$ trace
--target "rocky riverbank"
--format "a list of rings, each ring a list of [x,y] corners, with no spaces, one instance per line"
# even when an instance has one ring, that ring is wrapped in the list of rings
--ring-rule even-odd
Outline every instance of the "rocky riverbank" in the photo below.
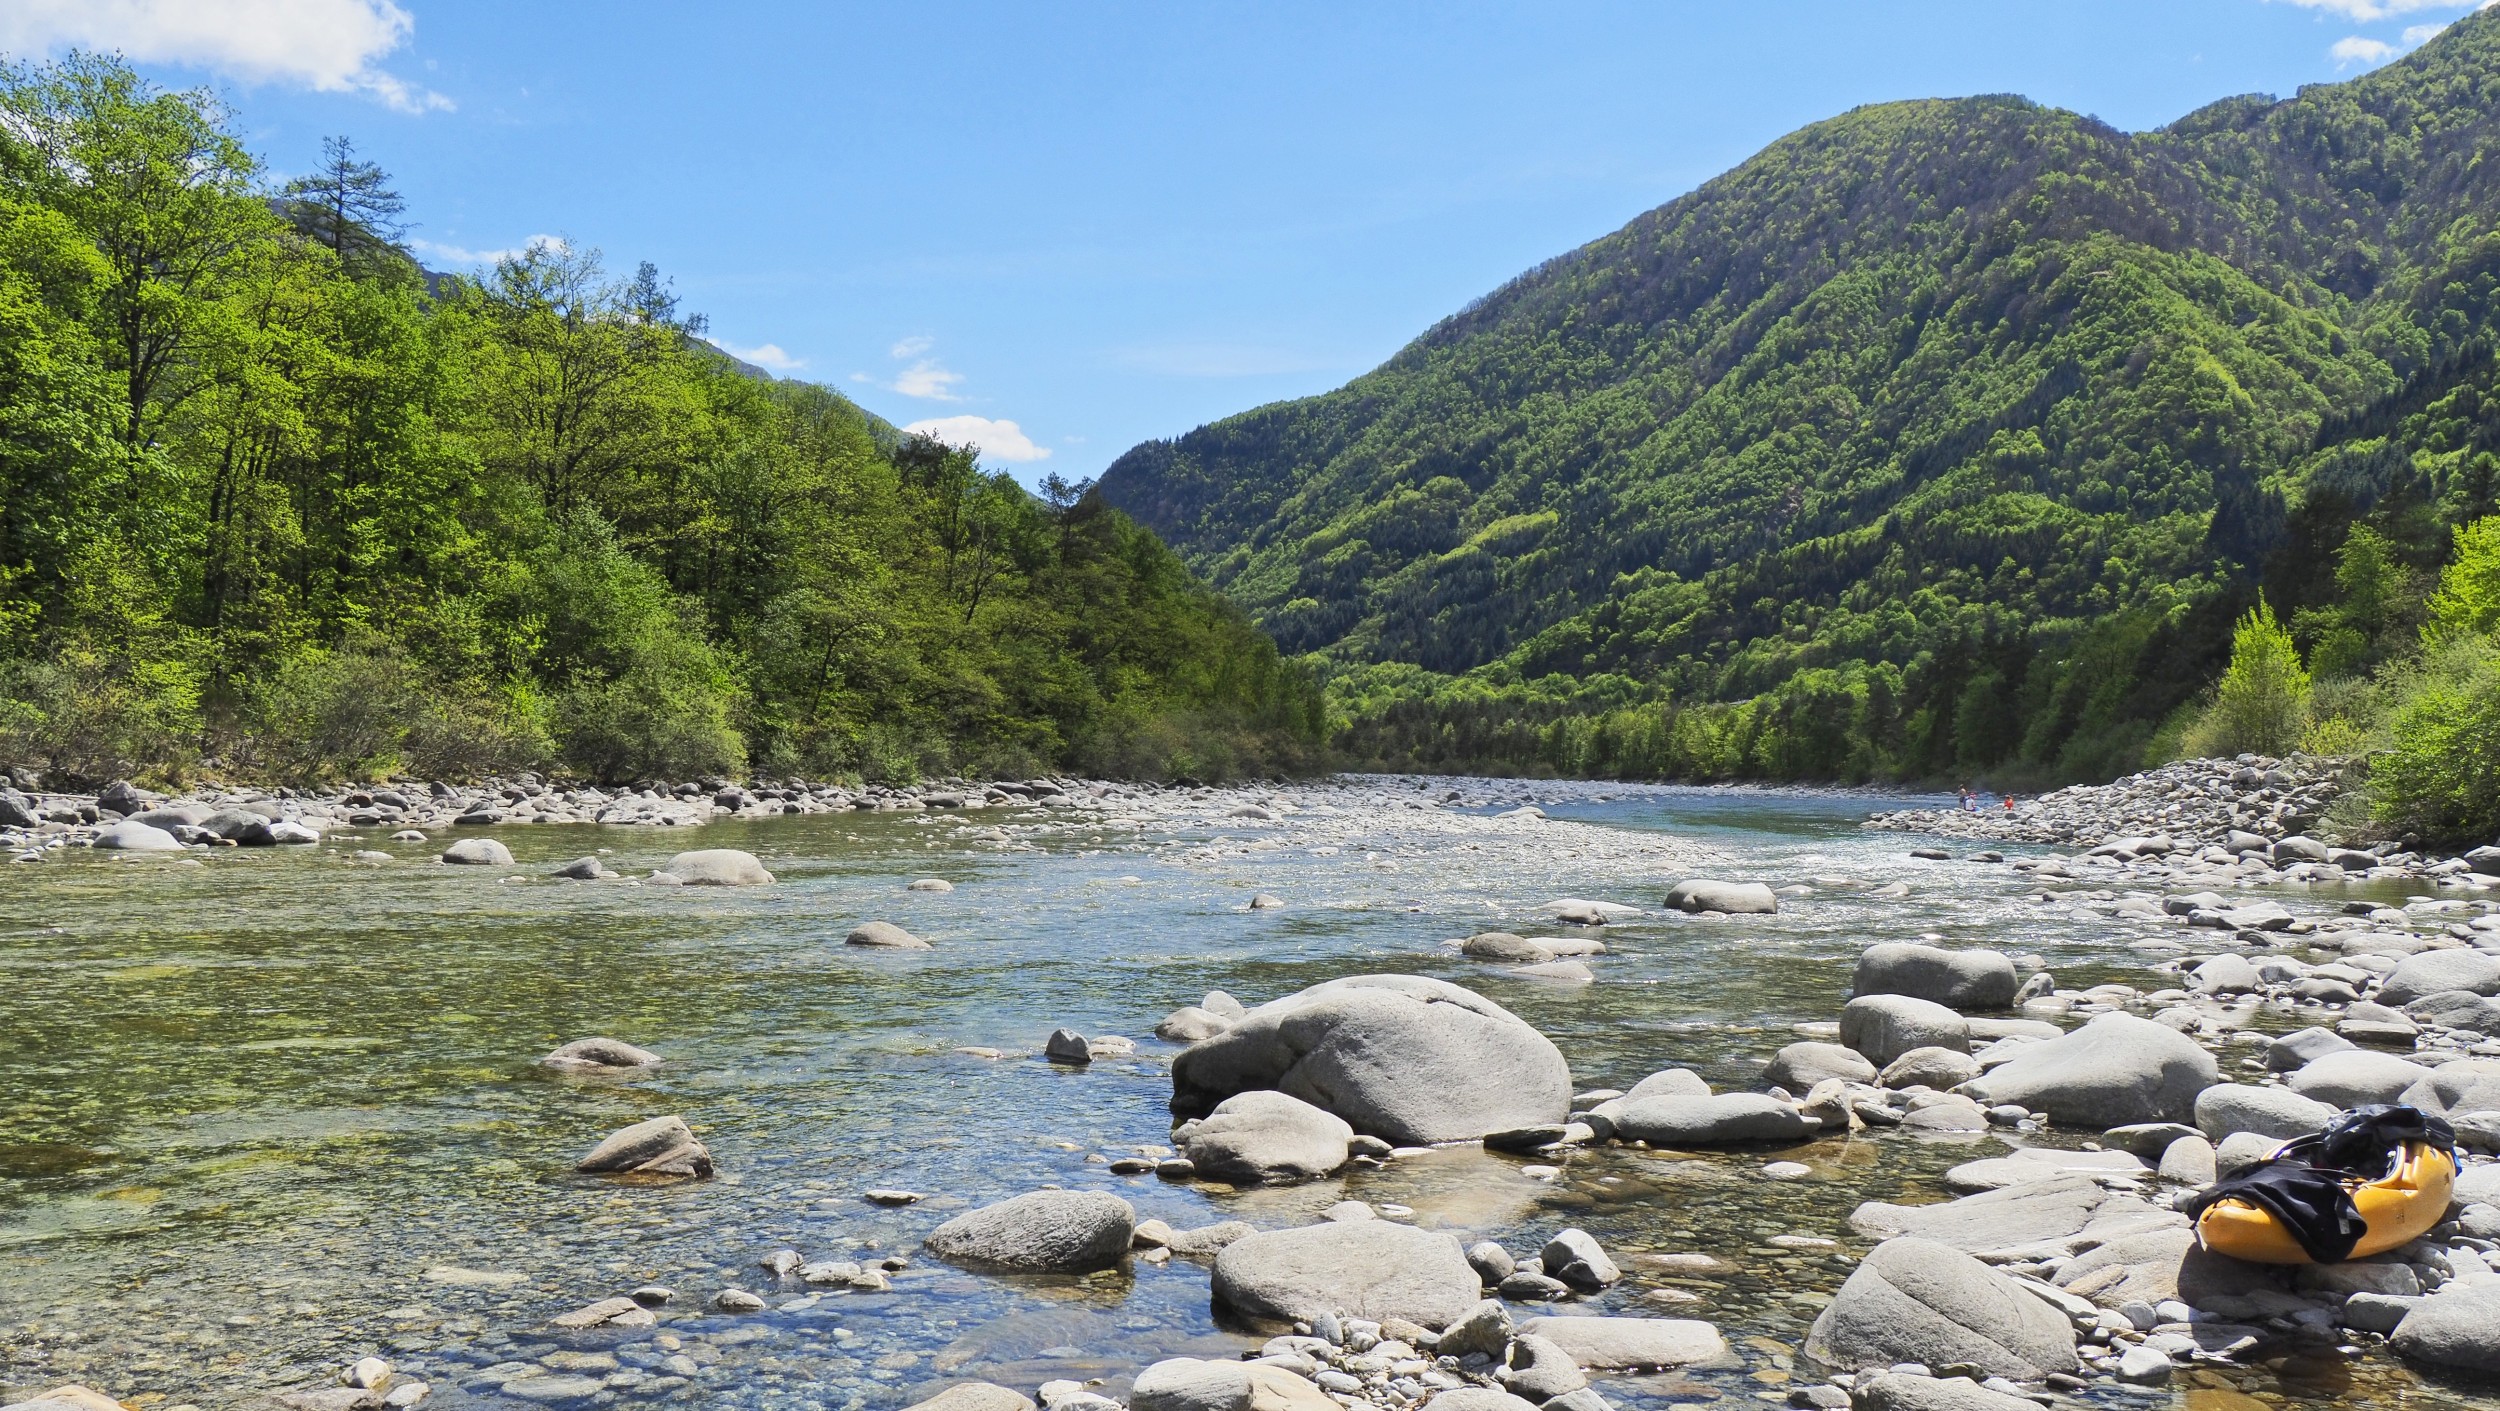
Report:
[[[1183,877],[1272,879],[1236,905],[1279,920],[1272,954],[1344,921],[1310,914],[1280,871],[1296,855],[1384,877],[1465,856],[1437,880],[1588,872],[1586,895],[1487,895],[1487,927],[1448,937],[1445,979],[1358,960],[1327,980],[1209,993],[1178,1010],[1113,1003],[1114,1022],[1151,1040],[1032,1031],[1030,1063],[1066,1078],[1053,1089],[1108,1105],[1106,1131],[1152,1126],[1161,1142],[1072,1144],[1066,1170],[970,1202],[936,1187],[818,1191],[811,1198],[886,1211],[880,1236],[830,1248],[802,1237],[662,1284],[637,1276],[629,1225],[611,1243],[613,1281],[584,1268],[530,1320],[462,1331],[501,1360],[450,1359],[423,1337],[330,1364],[278,1396],[301,1411],[392,1405],[746,1404],[713,1368],[794,1328],[869,1328],[881,1372],[926,1366],[906,1324],[940,1286],[1065,1289],[1146,1276],[1190,1280],[1229,1325],[1260,1330],[1245,1355],[1172,1344],[1093,1376],[993,1377],[914,1389],[929,1411],[1275,1411],[1275,1407],[1580,1411],[1722,1395],[1712,1369],[1751,1368],[1756,1394],[1802,1406],[2016,1411],[2291,1359],[2492,1371],[2500,1180],[2500,912],[2468,892],[2348,913],[2339,895],[2298,888],[2257,904],[2151,888],[2137,868],[2227,865],[2162,853],[2023,860],[2026,886],[1987,904],[2103,935],[2084,981],[2023,951],[1900,940],[1857,952],[1845,1007],[1790,1012],[1781,1026],[1687,1024],[1683,1010],[1631,1004],[1659,1052],[1643,1067],[1598,1064],[1520,1016],[1521,996],[1617,990],[1646,955],[1704,951],[1714,938],[1824,916],[1854,935],[1885,909],[1934,918],[1924,899],[1971,863],[1899,853],[1874,876],[1823,876],[1809,854],[1768,873],[1674,834],[1573,824],[1518,802],[1528,786],[1369,779],[1243,790],[1065,788],[1066,806],[904,820],[906,831],[1003,856],[1126,849]],[[2421,1239],[2373,1260],[2304,1271],[2237,1264],[2198,1251],[2177,1197],[2350,1104],[2397,1098],[2446,1113],[2469,1151],[2456,1205]],[[1516,1187],[1626,1192],[1673,1210],[1677,1180],[1724,1170],[1728,1193],[1781,1191],[1790,1227],[1754,1242],[1846,1274],[1836,1288],[1775,1278],[1746,1300],[1817,1299],[1805,1336],[1767,1353],[1725,1325],[1759,1316],[1731,1291],[1693,1292],[1721,1258],[1605,1233],[1605,1200],[1511,1215]],[[686,1108],[571,1147],[607,1221],[660,1221],[671,1197],[764,1169],[735,1126]],[[543,1055],[584,1097],[705,1056],[631,1032]],[[1289,1201],[1294,1190],[1432,1169],[1468,1155],[1451,1202]],[[1943,1204],[1864,1183],[1893,1153],[1962,1148]],[[502,1272],[443,1265],[424,1275],[436,1288],[488,1287]],[[1159,1098],[1104,1077],[1165,1072]],[[845,1384],[834,1405],[905,1405]],[[934,976],[962,944],[935,930]],[[960,1047],[961,1062],[998,1064],[1000,1049]]]
[[[2236,758],[2179,761],[2102,785],[2076,785],[2018,802],[2010,810],[1996,803],[1976,809],[1906,809],[1875,813],[1866,826],[1969,840],[2093,847],[2124,838],[2166,837],[2176,849],[2226,845],[2236,835],[2264,844],[2317,829],[2342,795],[2346,761],[2305,756],[2283,759],[2244,754]]]

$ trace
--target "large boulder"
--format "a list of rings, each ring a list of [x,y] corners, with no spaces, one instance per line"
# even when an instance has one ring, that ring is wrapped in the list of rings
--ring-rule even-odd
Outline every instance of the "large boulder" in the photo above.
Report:
[[[1927,1047],[1955,1048],[1967,1053],[1969,1044],[1969,1020],[1943,1005],[1909,996],[1879,995],[1851,999],[1842,1011],[1840,1042],[1880,1067],[1915,1049]]]
[[[2122,1013],[2107,1013],[2060,1037],[2030,1045],[1960,1089],[1986,1105],[2016,1104],[2048,1115],[2057,1122],[2100,1129],[2136,1123],[2192,1121],[2198,1094],[2219,1080],[2215,1058],[2195,1041],[2166,1025]]]
[[[1571,1091],[1569,1070],[1559,1050],[1537,1030],[1491,1001],[1446,981],[1409,975],[1364,975],[1326,982],[1251,1010],[1228,1031],[1203,1040],[1181,1053],[1174,1062],[1172,1109],[1181,1114],[1203,1113],[1238,1092],[1272,1088],[1334,1113],[1360,1132],[1397,1142],[1419,1144],[1480,1139],[1488,1133],[1561,1122],[1568,1116]]]
[[[2500,1059],[2464,1058],[2444,1063],[2407,1088],[2399,1100],[2421,1109],[2451,1118],[2477,1112],[2500,1112]]]
[[[2500,1000],[2464,990],[2439,991],[2408,1003],[2403,1008],[2404,1013],[2419,1024],[2458,1029],[2468,1029],[2487,1034],[2500,1033]]]
[[[1479,933],[1467,939],[1461,946],[1461,953],[1473,959],[1510,964],[1537,964],[1555,959],[1555,952],[1538,942],[1512,933],[1495,931]]]
[[[2078,1367],[2074,1327],[2062,1313],[1970,1255],[1931,1240],[1903,1238],[1889,1240],[1872,1250],[1813,1324],[1803,1349],[1825,1365],[1852,1371],[1907,1362],[1929,1365],[1972,1364],[1989,1374],[2032,1381],[2052,1373],[2073,1373]]]
[[[1837,1079],[1852,1083],[1873,1084],[1878,1074],[1877,1066],[1857,1051],[1843,1044],[1807,1041],[1787,1045],[1776,1053],[1764,1071],[1763,1081],[1802,1095],[1823,1081]]]
[[[2500,1281],[2450,1285],[2411,1308],[2390,1339],[2391,1348],[2405,1358],[2444,1367],[2484,1373],[2500,1373]]]
[[[1397,1316],[1429,1328],[1440,1328],[1468,1314],[1481,1298],[1482,1282],[1454,1236],[1386,1220],[1374,1219],[1255,1233],[1231,1242],[1216,1258],[1211,1281],[1216,1301],[1246,1317],[1271,1323],[1307,1322],[1323,1314],[1347,1315],[1374,1321]]]
[[[577,1162],[576,1170],[584,1173],[671,1177],[709,1177],[714,1169],[710,1153],[679,1115],[667,1115],[636,1123],[611,1134]]]
[[[185,846],[173,834],[163,829],[133,820],[125,820],[105,829],[96,836],[92,846],[101,849],[140,852],[182,852]]]
[[[1175,1358],[1151,1364],[1136,1376],[1129,1402],[1130,1411],[1341,1411],[1336,1402],[1306,1377],[1274,1364]]]
[[[2199,1093],[2194,1108],[2196,1124],[2208,1137],[2218,1140],[2234,1132],[2253,1132],[2282,1141],[2320,1131],[2340,1109],[2280,1087],[2220,1083]]]
[[[1820,1122],[1803,1115],[1795,1105],[1763,1094],[1735,1093],[1703,1096],[1660,1095],[1632,1096],[1606,1103],[1592,1112],[1592,1119],[1602,1119],[1617,1139],[1678,1148],[1706,1147],[1751,1142],[1795,1141],[1820,1131]]]
[[[2424,951],[2404,959],[2384,979],[2376,997],[2379,1003],[2400,1007],[2434,993],[2460,989],[2487,996],[2500,994],[2500,953],[2463,949]]]
[[[1353,1130],[1342,1118],[1279,1091],[1254,1091],[1235,1095],[1218,1104],[1208,1117],[1186,1124],[1176,1142],[1200,1176],[1242,1184],[1300,1181],[1332,1172],[1347,1162]]]
[[[2291,1074],[2286,1082],[2294,1092],[2340,1109],[2367,1104],[2392,1102],[2415,1083],[2430,1076],[2430,1069],[2391,1054],[2358,1049],[2324,1055]]]
[[[2036,1250],[2062,1257],[2066,1247],[2103,1241],[2143,1229],[2184,1228],[2188,1222],[2177,1212],[2153,1205],[2137,1195],[2102,1186],[2101,1173],[2065,1172],[1942,1203],[1906,1205],[1870,1201],[1859,1205],[1848,1218],[1852,1229],[1877,1240],[1908,1236],[1940,1243],[1998,1262],[2010,1256],[2042,1257]]]
[[[448,847],[441,855],[441,861],[447,865],[511,866],[513,862],[512,855],[501,841],[485,837],[462,838]]]
[[[1127,1256],[1137,1223],[1134,1209],[1121,1197],[1102,1191],[1040,1190],[971,1211],[940,1224],[925,1240],[926,1247],[938,1257],[963,1265],[1016,1272],[1075,1273],[1111,1267]]]
[[[1859,1381],[1850,1393],[1852,1411],[2036,1411],[2037,1403],[1961,1377],[1940,1377],[1888,1372]]]
[[[1541,1316],[1528,1319],[1518,1327],[1522,1334],[1543,1337],[1561,1347],[1579,1367],[1594,1370],[1647,1370],[1682,1366],[1716,1359],[1726,1352],[1726,1344],[1713,1324],[1696,1320],[1626,1317],[1569,1316]]]
[[[734,849],[705,849],[679,853],[672,858],[664,870],[686,885],[745,886],[771,883],[776,879],[753,854]]]
[[[1728,914],[1772,914],[1778,911],[1777,896],[1767,884],[1688,879],[1674,884],[1666,894],[1665,903],[1669,909],[1690,913],[1717,912]]]
[[[985,1381],[973,1381],[956,1384],[911,1405],[904,1411],[1036,1411],[1032,1399],[1011,1388]]]
[[[1851,990],[1854,996],[1903,995],[1958,1009],[2001,1009],[2010,1004],[2020,983],[2012,960],[2001,952],[1987,949],[1952,951],[1918,944],[1884,943],[1869,947],[1858,959]]]

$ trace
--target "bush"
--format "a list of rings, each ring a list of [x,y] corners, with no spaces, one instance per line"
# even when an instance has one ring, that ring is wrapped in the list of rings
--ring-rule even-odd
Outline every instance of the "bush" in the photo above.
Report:
[[[2210,705],[2185,733],[2181,749],[2190,756],[2229,756],[2245,753],[2284,755],[2296,749],[2308,724],[2312,687],[2290,634],[2262,600],[2236,623],[2231,659]]]
[[[742,773],[745,761],[743,740],[731,722],[731,686],[707,645],[697,640],[665,638],[649,643],[621,675],[605,680],[585,676],[558,696],[555,711],[559,743],[567,761],[604,783],[647,778],[677,779]]]
[[[2430,619],[2422,631],[2426,645],[2491,634],[2500,624],[2500,514],[2458,526],[2453,532],[2454,558],[2441,574],[2439,588],[2430,600]]]
[[[2439,844],[2491,842],[2500,837],[2500,650],[2487,639],[2473,636],[2448,643],[2390,683],[2389,693],[2394,702],[2386,724],[2391,747],[2372,757],[2369,781],[2373,816],[2391,829],[2415,832]]]

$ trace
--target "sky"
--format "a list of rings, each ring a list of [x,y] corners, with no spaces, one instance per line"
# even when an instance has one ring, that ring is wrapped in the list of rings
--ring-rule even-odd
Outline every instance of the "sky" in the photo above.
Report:
[[[639,3],[635,0],[0,0],[0,51],[22,61],[83,49],[117,51],[167,87],[215,87],[275,181],[311,166],[326,136],[348,135],[407,198],[415,252],[432,268],[466,271],[542,237],[598,248],[618,271],[653,260],[724,347],[779,374],[831,384],[889,420],[981,446],[987,463],[1025,478],[1094,476],[1130,446],[1258,405],[1337,387],[1505,280],[1674,198],[1799,126],[1867,102],[2009,91],[2141,130],[2219,98],[2349,78],[2404,52],[2473,6],[2471,0],[2085,0],[1436,3],[1085,3]]]

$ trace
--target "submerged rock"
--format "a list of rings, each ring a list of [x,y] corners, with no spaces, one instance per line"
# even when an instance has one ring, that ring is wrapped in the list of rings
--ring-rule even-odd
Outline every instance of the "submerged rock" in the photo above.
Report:
[[[705,849],[680,853],[671,859],[665,870],[686,885],[746,886],[772,883],[776,879],[753,854],[733,849]]]
[[[929,943],[895,924],[880,920],[873,920],[861,924],[848,933],[845,939],[847,945],[874,948],[905,949],[931,949]]]
[[[572,1071],[624,1070],[655,1065],[663,1061],[659,1055],[612,1038],[593,1037],[570,1041],[539,1060],[543,1066]]]
[[[1042,1190],[961,1214],[936,1228],[925,1240],[928,1250],[942,1258],[965,1265],[1021,1272],[1085,1272],[1115,1266],[1129,1251],[1137,1222],[1133,1207],[1118,1196],[1099,1191]]]
[[[1687,879],[1674,884],[1666,894],[1665,905],[1670,909],[1689,913],[1714,912],[1729,914],[1772,914],[1778,911],[1777,896],[1767,884],[1726,882],[1702,879]]]
[[[1409,1144],[1478,1140],[1488,1133],[1564,1120],[1572,1094],[1568,1066],[1550,1040],[1494,1002],[1445,981],[1409,975],[1368,975],[1330,981],[1252,1010],[1227,1031],[1190,1046],[1173,1063],[1174,1112],[1199,1114],[1238,1092],[1275,1089],[1332,1112],[1363,1133]]]
[[[696,1138],[681,1116],[667,1115],[628,1126],[612,1134],[577,1162],[576,1170],[587,1173],[708,1178],[714,1172],[710,1151]]]

